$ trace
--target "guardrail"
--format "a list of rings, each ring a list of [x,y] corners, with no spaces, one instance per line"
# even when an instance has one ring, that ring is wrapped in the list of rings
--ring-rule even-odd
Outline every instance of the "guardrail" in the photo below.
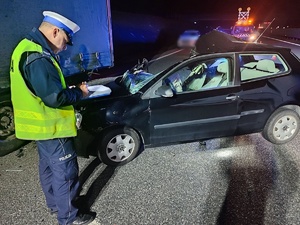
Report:
[[[300,28],[292,28],[284,27],[280,28],[279,27],[275,28],[269,28],[265,33],[265,35],[268,34],[271,36],[283,37],[289,39],[299,40],[300,42]]]

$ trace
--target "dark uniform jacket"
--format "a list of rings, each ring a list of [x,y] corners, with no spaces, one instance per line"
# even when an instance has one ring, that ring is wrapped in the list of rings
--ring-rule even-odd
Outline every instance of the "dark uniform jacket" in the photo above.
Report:
[[[52,55],[55,59],[55,55],[49,46],[43,34],[37,29],[33,28],[31,32],[26,36],[26,38],[42,46],[44,54],[37,53],[27,54],[23,55],[21,60],[20,65],[22,65],[21,70],[23,76],[28,87],[35,95],[39,96],[46,105],[53,108],[57,108],[63,106],[72,105],[77,102],[82,98],[82,92],[79,87],[69,88],[63,89],[58,72],[54,66],[49,56]]]

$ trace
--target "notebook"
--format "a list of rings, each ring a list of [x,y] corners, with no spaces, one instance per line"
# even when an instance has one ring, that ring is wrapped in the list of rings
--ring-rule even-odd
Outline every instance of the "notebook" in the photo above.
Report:
[[[88,98],[99,97],[110,95],[111,91],[111,89],[110,88],[103,85],[91,85],[93,86],[88,86],[89,94]]]

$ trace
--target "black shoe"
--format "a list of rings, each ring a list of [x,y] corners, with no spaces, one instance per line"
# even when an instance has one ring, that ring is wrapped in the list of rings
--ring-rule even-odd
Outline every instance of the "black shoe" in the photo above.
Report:
[[[95,215],[87,214],[81,214],[77,216],[71,225],[85,225],[90,223],[95,219]]]

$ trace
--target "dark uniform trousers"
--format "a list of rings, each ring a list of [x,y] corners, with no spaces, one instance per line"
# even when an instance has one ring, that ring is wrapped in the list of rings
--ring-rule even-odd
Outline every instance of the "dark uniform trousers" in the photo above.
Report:
[[[57,217],[59,224],[63,225],[71,223],[75,220],[78,210],[72,203],[77,196],[79,187],[78,174],[79,169],[78,168],[77,156],[74,148],[73,139],[71,138],[59,138],[57,139],[37,141],[39,156],[39,171],[40,181],[46,200],[47,206],[53,211],[58,211]]]

